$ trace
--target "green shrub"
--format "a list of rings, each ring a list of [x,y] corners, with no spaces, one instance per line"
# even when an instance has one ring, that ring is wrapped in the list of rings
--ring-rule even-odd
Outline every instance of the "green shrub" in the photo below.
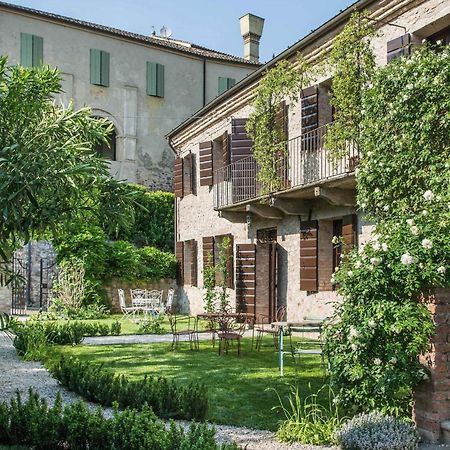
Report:
[[[62,407],[61,398],[58,396],[53,406],[49,407],[37,394],[30,390],[29,398],[23,402],[19,393],[8,405],[5,401],[0,403],[0,445],[23,445],[41,450],[102,450],[106,449],[123,450],[240,450],[235,444],[218,445],[215,441],[215,430],[205,424],[193,423],[186,432],[171,420],[168,430],[163,422],[159,420],[148,405],[143,405],[139,412],[128,409],[120,413],[115,404],[113,417],[107,419],[100,408],[94,411],[90,410],[84,402],[78,402]]]
[[[130,183],[129,187],[136,190],[137,194],[135,201],[136,205],[134,209],[135,222],[133,226],[127,230],[120,229],[113,233],[108,237],[113,240],[124,240],[132,242],[138,247],[149,246],[155,247],[163,251],[169,252],[173,251],[174,245],[173,237],[174,235],[174,194],[169,192],[156,191],[151,193],[144,187]]]
[[[111,324],[110,329],[110,335],[115,336],[117,336],[121,334],[121,322],[119,321],[115,321]]]
[[[106,278],[118,278],[126,280],[132,280],[136,278],[140,268],[140,258],[136,247],[132,243],[125,241],[119,241],[115,242],[111,242],[107,244],[107,248],[105,264],[107,268],[107,271],[105,275]]]
[[[341,428],[336,434],[336,439],[343,450],[416,450],[418,447],[419,437],[417,432],[414,427],[390,416],[385,416],[378,412],[372,412],[368,414],[362,414],[354,417]]]
[[[281,424],[277,432],[277,436],[280,441],[291,443],[299,442],[305,444],[330,444],[335,442],[335,432],[342,424],[344,419],[340,415],[338,409],[333,402],[333,394],[331,390],[328,386],[323,386],[318,393],[309,395],[302,400],[298,387],[291,387],[291,390],[286,407],[279,396],[280,406],[286,418]],[[328,405],[324,406],[318,403],[318,397],[324,389],[328,389]]]
[[[164,328],[163,328],[162,324],[164,320],[164,316],[160,315],[160,316],[153,317],[151,316],[147,318],[139,324],[139,332],[143,334],[164,334],[165,332]]]
[[[116,375],[103,369],[102,366],[85,363],[73,358],[67,358],[62,355],[58,361],[52,363],[49,369],[53,376],[69,389],[81,395],[88,400],[110,407],[115,401],[122,408],[132,407],[130,408],[142,409],[145,404],[150,405],[157,416],[165,418],[171,418],[204,420],[208,407],[208,400],[205,385],[194,383],[181,386],[163,377],[145,377],[139,381],[130,381],[123,375]]]
[[[140,272],[140,277],[153,280],[169,278],[176,279],[176,274],[177,262],[174,254],[169,252],[164,252],[153,247],[144,247],[138,250],[141,265]]]

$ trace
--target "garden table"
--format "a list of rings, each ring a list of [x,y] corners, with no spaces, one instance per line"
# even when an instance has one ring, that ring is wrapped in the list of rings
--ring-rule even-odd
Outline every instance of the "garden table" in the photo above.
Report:
[[[278,359],[280,374],[282,377],[284,374],[284,354],[289,352],[284,352],[284,335],[286,331],[293,332],[291,331],[296,331],[304,333],[320,333],[322,324],[325,319],[323,317],[319,319],[312,319],[296,322],[285,321],[273,322],[272,325],[278,327],[278,337],[279,341],[278,350]]]

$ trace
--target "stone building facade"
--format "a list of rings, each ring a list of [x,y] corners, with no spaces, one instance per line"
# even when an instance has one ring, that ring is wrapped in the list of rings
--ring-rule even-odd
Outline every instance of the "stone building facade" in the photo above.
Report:
[[[111,161],[111,174],[118,179],[142,184],[152,190],[172,190],[172,171],[173,153],[165,138],[165,133],[219,95],[220,80],[231,80],[229,84],[239,81],[251,73],[260,65],[256,62],[229,55],[186,42],[154,35],[146,36],[27,8],[0,2],[0,54],[8,56],[10,64],[36,65],[42,63],[58,68],[62,75],[63,92],[58,99],[67,105],[71,99],[76,109],[90,105],[94,116],[109,118],[115,128],[115,135],[111,137],[112,150],[103,152]]]
[[[298,51],[314,66],[333,45],[333,39],[342,29],[354,9],[367,9],[378,31],[372,42],[378,66],[386,64],[388,59],[409,53],[414,45],[450,26],[450,3],[442,0],[360,0],[265,65],[197,113],[201,118],[190,118],[168,134],[178,156],[175,167],[177,255],[186,273],[180,296],[186,308],[193,312],[203,311],[203,258],[212,251],[211,238],[229,235],[233,239],[234,273],[229,293],[232,305],[244,302],[252,312],[270,312],[272,319],[278,306],[286,305],[288,320],[328,316],[338,298],[330,281],[341,249],[336,249],[331,242],[334,235],[344,235],[345,245],[363,245],[370,237],[372,227],[355,204],[356,185],[354,175],[359,156],[354,150],[335,167],[328,161],[322,138],[328,123],[332,122],[332,111],[328,98],[332,83],[332,73],[320,74],[316,85],[304,89],[295,105],[284,101],[282,121],[288,136],[288,161],[284,163],[285,185],[261,204],[256,179],[257,168],[251,154],[251,142],[245,132],[245,120],[251,112],[251,103],[255,90],[264,71],[283,58],[294,62]],[[275,255],[272,281],[268,275],[266,256],[268,243],[263,236],[270,233]],[[199,262],[194,268],[191,263],[194,253]],[[258,290],[265,293],[258,299]]]

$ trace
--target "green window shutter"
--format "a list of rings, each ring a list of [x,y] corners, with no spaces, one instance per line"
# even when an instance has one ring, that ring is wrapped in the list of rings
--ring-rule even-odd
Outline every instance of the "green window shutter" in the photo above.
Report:
[[[152,62],[147,62],[147,95],[151,96],[164,97],[164,65],[159,64]]]
[[[91,84],[98,85],[102,84],[101,83],[101,51],[96,49],[90,49],[90,80]]]
[[[235,79],[231,78],[227,78],[227,89],[229,89],[235,85]]]
[[[102,86],[109,87],[110,81],[110,55],[109,53],[105,51],[101,51],[100,53],[101,57],[101,68],[100,79],[101,83],[100,83]]]
[[[218,93],[219,95],[226,91],[228,88],[228,79],[224,77],[219,77],[218,80]]]
[[[164,65],[158,64],[157,65],[157,87],[156,92],[157,90],[157,96],[163,98],[164,96]]]
[[[38,36],[33,35],[32,44],[32,64],[34,68],[43,64],[43,38]]]
[[[147,95],[152,96],[156,96],[157,94],[157,67],[156,63],[151,62],[147,62]]]
[[[20,62],[22,66],[27,67],[33,67],[33,35],[24,33],[21,33],[21,45]]]

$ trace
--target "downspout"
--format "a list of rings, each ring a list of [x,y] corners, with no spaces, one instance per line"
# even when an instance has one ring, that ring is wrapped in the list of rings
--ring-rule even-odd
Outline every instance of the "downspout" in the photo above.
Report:
[[[206,104],[206,58],[203,58],[203,108]]]

